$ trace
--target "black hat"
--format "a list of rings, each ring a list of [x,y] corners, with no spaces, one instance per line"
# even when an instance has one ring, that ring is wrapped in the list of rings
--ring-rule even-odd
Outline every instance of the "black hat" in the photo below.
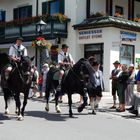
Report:
[[[62,49],[67,48],[69,48],[69,46],[65,44],[62,44]]]
[[[19,40],[23,41],[25,40],[21,37],[19,37],[15,40]]]
[[[116,61],[112,64],[120,64],[120,62],[118,61]]]
[[[92,64],[92,66],[98,66],[100,63],[98,61],[94,61]]]

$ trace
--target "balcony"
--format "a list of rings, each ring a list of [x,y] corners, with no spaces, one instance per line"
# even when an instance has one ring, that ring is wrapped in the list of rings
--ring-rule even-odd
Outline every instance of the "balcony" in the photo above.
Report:
[[[47,24],[47,25],[43,30],[43,36],[48,39],[61,38],[67,38],[68,31],[67,29],[67,25],[69,21],[70,23],[70,19],[67,18],[63,19],[55,15],[55,16],[42,15],[42,16],[27,18],[25,19],[15,20],[7,22],[0,22],[0,44],[7,43],[15,41],[15,38],[19,36],[21,36],[27,41],[33,40],[36,36],[37,35],[36,30],[36,24],[40,19],[44,20]]]

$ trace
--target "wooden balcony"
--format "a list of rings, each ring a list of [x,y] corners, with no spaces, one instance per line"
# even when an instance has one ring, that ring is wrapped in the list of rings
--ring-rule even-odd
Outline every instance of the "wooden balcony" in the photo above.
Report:
[[[63,38],[67,38],[68,31],[67,26],[68,22],[70,22],[70,19],[66,19],[62,21],[57,17],[50,16],[44,15],[46,16],[41,16],[24,19],[11,21],[7,22],[0,23],[0,44],[13,42],[17,37],[21,36],[26,40],[24,41],[29,41],[35,39],[37,35],[36,28],[36,23],[41,19],[45,21],[47,25],[43,28],[42,33],[42,34],[46,39]]]

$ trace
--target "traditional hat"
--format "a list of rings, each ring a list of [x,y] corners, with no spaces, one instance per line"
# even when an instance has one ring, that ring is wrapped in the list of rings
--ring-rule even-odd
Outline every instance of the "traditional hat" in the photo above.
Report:
[[[50,66],[46,63],[42,65],[44,66],[42,67],[48,67]]]
[[[69,48],[69,46],[65,44],[62,44],[62,49],[67,48]]]
[[[130,64],[129,67],[133,67],[134,69],[134,64]]]
[[[15,40],[19,40],[23,41],[25,40],[21,37],[19,37]]]
[[[116,61],[112,64],[120,64],[120,62],[118,61]]]
[[[100,63],[97,61],[93,61],[92,64],[92,66],[98,66]]]

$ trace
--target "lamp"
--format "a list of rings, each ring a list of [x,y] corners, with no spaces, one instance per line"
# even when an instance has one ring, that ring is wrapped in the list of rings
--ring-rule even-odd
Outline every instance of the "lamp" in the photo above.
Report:
[[[36,34],[40,36],[41,36],[43,31],[45,28],[47,24],[41,19],[40,21],[36,23]],[[37,46],[35,49],[35,57],[36,55],[35,60],[35,64],[37,67],[37,53],[38,55],[37,50]]]
[[[36,24],[36,30],[39,35],[42,35],[42,32],[46,25],[47,25],[42,19],[37,23]]]

